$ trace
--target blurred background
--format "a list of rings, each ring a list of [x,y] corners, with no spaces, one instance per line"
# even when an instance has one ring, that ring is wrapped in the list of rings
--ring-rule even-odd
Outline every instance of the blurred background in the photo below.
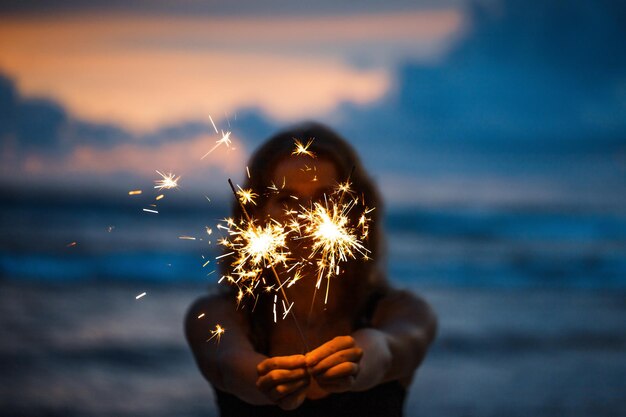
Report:
[[[214,236],[205,232],[229,213],[229,177],[241,182],[249,154],[271,134],[295,122],[315,119],[336,129],[354,145],[384,194],[388,245],[387,265],[393,284],[421,293],[440,316],[440,335],[413,383],[405,412],[409,416],[626,416],[626,331],[626,4],[617,0],[534,1],[494,0],[315,2],[271,1],[21,0],[0,3],[0,413],[4,416],[215,416],[212,391],[197,371],[183,338],[182,319],[190,301],[216,284]],[[177,189],[156,191],[157,170],[182,176]],[[227,131],[233,141],[201,159]]]

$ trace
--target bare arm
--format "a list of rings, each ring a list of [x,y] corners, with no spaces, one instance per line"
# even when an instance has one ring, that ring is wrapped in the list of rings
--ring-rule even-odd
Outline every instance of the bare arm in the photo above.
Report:
[[[339,336],[307,354],[307,363],[319,384],[329,392],[354,391],[366,390],[385,382],[399,380],[403,385],[408,386],[415,370],[422,361],[436,333],[437,321],[434,313],[425,301],[406,291],[393,291],[379,302],[372,321],[372,327],[358,330],[349,336]]]
[[[198,299],[190,308],[185,319],[185,333],[199,369],[205,378],[218,389],[235,395],[248,403],[259,405],[272,403],[257,387],[257,364],[268,358],[255,351],[248,337],[248,324],[242,313],[235,310],[232,298],[221,295],[214,295]],[[218,323],[226,330],[219,343],[214,339],[208,342],[210,331]],[[205,317],[197,319],[203,312]]]
[[[372,328],[358,330],[353,334],[358,346],[362,348],[364,352],[360,365],[360,372],[355,381],[355,390],[365,390],[381,383],[399,379],[405,386],[409,385],[415,371],[426,355],[429,346],[436,336],[437,326],[436,315],[424,300],[407,291],[394,291],[380,301],[377,308],[372,321]]]
[[[202,297],[192,305],[187,314],[185,321],[186,336],[200,370],[204,377],[218,389],[230,393],[251,404],[260,405],[275,404],[285,409],[297,408],[305,398],[304,394],[309,384],[310,378],[306,370],[305,359],[303,355],[270,358],[255,351],[248,336],[249,324],[241,312],[235,310],[231,297],[220,295]],[[218,322],[226,331],[218,344],[216,340],[206,341],[210,336],[210,331]],[[197,318],[204,313],[203,318]]]

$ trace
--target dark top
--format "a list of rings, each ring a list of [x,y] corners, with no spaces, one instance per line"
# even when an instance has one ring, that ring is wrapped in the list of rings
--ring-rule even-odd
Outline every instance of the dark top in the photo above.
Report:
[[[268,405],[264,406],[252,405],[231,394],[215,389],[217,402],[221,417],[244,417],[248,416],[259,417],[271,416],[300,417],[331,417],[372,416],[401,417],[403,413],[403,406],[406,395],[406,389],[396,380],[376,386],[367,391],[330,394],[326,397],[315,400],[306,399],[296,410],[286,411],[275,405]],[[355,329],[368,327],[379,300],[385,295],[381,292],[376,292],[369,298],[363,313],[355,324]]]

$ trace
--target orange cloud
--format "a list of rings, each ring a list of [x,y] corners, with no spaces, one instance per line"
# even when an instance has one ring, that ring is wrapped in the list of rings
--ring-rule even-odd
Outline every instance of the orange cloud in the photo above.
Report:
[[[445,41],[463,25],[460,13],[454,10],[394,14],[334,17],[285,18],[140,17],[83,15],[63,17],[9,18],[0,28],[0,68],[16,77],[20,90],[29,95],[48,95],[61,101],[72,113],[89,120],[115,122],[137,130],[151,129],[158,125],[193,118],[207,119],[209,114],[220,116],[248,106],[259,107],[278,120],[314,117],[331,111],[341,102],[367,103],[380,98],[390,87],[390,72],[380,63],[364,69],[355,68],[346,57],[350,54],[373,57],[374,63],[395,49],[417,53]]]

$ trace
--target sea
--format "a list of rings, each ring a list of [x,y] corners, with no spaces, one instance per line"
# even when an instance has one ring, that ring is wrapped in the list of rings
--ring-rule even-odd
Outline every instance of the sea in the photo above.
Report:
[[[406,416],[626,416],[626,355],[626,213],[615,209],[574,207],[426,205],[390,208],[385,214],[386,253],[384,259],[393,285],[411,290],[428,300],[439,317],[439,332],[411,387],[404,412]],[[218,279],[216,242],[221,232],[216,226],[230,211],[226,202],[165,198],[155,209],[148,198],[81,196],[66,199],[45,191],[31,195],[1,197],[0,292],[0,416],[217,416],[212,389],[199,373],[184,339],[182,324],[185,311],[195,298],[215,288]],[[215,324],[207,320],[207,331]]]

